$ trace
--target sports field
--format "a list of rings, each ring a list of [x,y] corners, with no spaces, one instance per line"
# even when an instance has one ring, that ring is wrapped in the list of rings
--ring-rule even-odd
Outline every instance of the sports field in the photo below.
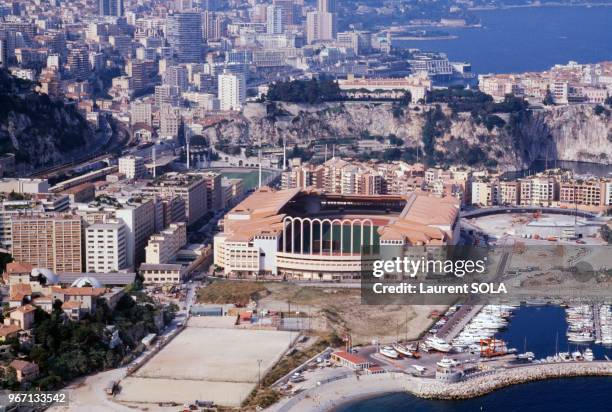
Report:
[[[223,406],[239,406],[257,384],[259,375],[259,361],[261,361],[261,376],[274,365],[289,346],[291,333],[287,332],[264,330],[250,330],[218,327],[218,322],[212,327],[208,327],[206,318],[202,317],[193,322],[144,366],[134,374],[121,382],[121,391],[117,398],[120,402],[147,403],[172,402],[182,403],[192,402],[197,399],[211,401]]]
[[[233,178],[237,178],[242,179],[243,186],[246,191],[257,187],[259,178],[259,171],[246,171],[242,172],[228,171],[221,171],[222,177]],[[267,178],[271,176],[273,172],[262,170],[262,182],[266,182]]]

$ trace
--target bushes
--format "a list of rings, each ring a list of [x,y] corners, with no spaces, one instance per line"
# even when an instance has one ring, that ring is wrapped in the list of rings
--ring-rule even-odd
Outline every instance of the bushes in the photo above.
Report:
[[[38,308],[35,314],[34,344],[30,350],[25,352],[27,358],[38,364],[41,372],[40,377],[33,383],[34,387],[42,389],[54,389],[60,387],[63,383],[80,376],[105,369],[117,367],[125,355],[135,348],[147,333],[158,332],[154,319],[159,309],[150,304],[136,304],[130,296],[126,295],[118,302],[116,310],[112,313],[104,303],[99,303],[95,313],[78,322],[63,321],[59,307],[55,305],[51,316]],[[107,346],[108,337],[105,327],[111,323],[118,327],[120,336],[124,344],[112,349]]]
[[[330,80],[322,80],[313,79],[309,80],[304,80],[282,81],[273,83],[269,88],[266,98],[269,101],[281,101],[297,103],[303,103],[314,104],[329,101],[336,101],[341,99],[342,94],[336,81]]]

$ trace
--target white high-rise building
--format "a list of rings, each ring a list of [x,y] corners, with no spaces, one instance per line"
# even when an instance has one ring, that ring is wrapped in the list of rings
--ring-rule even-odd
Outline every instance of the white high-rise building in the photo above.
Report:
[[[119,158],[118,167],[119,167],[118,172],[124,174],[127,179],[135,179],[143,176],[145,171],[144,160],[142,157],[136,156],[126,156]]]
[[[160,121],[159,136],[162,138],[176,138],[178,134],[181,123],[181,119],[180,108],[165,104],[160,107]]]
[[[318,0],[317,5],[317,10],[321,12],[335,13],[336,11],[336,1],[334,0]]]
[[[337,30],[336,13],[317,11],[307,13],[307,22],[306,27],[307,41],[309,44],[323,40],[332,40],[336,38]]]
[[[225,73],[218,76],[218,95],[221,110],[240,110],[246,98],[246,84],[244,75]]]
[[[136,268],[144,261],[145,255],[145,248],[148,238],[156,231],[156,201],[153,199],[148,199],[137,203],[124,205],[124,207],[115,211],[115,216],[123,221],[126,227],[127,259],[127,267]]]
[[[267,34],[280,34],[284,32],[283,9],[276,5],[269,5],[267,8],[266,18],[267,30]]]
[[[107,223],[93,224],[86,229],[86,272],[115,272],[127,267],[127,251],[126,228],[122,221],[121,222]]]
[[[309,44],[317,41],[326,40],[334,40],[337,33],[336,4],[336,0],[317,0],[317,11],[307,13],[306,31],[307,37],[307,41]]]
[[[132,125],[139,123],[143,123],[149,125],[147,126],[152,126],[152,107],[151,103],[145,102],[132,102],[130,105],[130,121]]]
[[[171,223],[168,228],[150,237],[149,241],[146,247],[146,263],[151,264],[162,264],[170,262],[178,252],[187,242],[187,230],[185,222]]]

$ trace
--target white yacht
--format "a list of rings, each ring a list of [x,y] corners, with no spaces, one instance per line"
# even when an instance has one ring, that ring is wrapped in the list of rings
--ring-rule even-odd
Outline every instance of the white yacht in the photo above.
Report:
[[[457,363],[454,360],[444,357],[439,361],[437,362],[437,366],[444,368],[450,368],[454,366],[456,366]]]
[[[576,351],[571,353],[573,360],[577,361],[581,361],[585,359],[580,351]]]
[[[407,357],[413,357],[415,348],[411,346],[405,346],[399,343],[395,343],[393,344],[392,345],[392,349],[393,349],[400,354]]]
[[[583,354],[583,356],[584,360],[590,362],[594,360],[594,356],[593,352],[590,348],[586,348]]]
[[[591,333],[585,332],[581,332],[583,333],[569,333],[568,336],[568,340],[574,342],[590,342],[594,341],[594,337]]]
[[[435,336],[432,336],[425,341],[429,348],[442,352],[449,352],[452,348],[452,346],[444,340]]]
[[[389,346],[384,346],[380,348],[379,352],[383,355],[389,358],[396,359],[398,359],[399,355],[397,351],[391,347]]]

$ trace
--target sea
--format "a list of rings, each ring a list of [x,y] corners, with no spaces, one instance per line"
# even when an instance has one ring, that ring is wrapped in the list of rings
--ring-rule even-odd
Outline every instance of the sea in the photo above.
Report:
[[[448,40],[402,41],[400,47],[445,52],[451,61],[464,61],[472,63],[473,70],[478,73],[506,73],[545,70],[556,64],[565,64],[569,61],[593,63],[612,59],[612,7],[540,7],[503,9],[476,12],[482,23],[482,28],[444,29],[458,38]],[[592,377],[548,380],[511,386],[478,398],[461,401],[437,401],[420,399],[405,393],[395,393],[349,403],[334,410],[334,412],[385,412],[400,411],[433,412],[511,411],[532,412],[552,411],[556,412],[607,411],[612,410],[612,378]],[[540,359],[557,352],[574,351],[576,346],[568,343],[565,332],[567,328],[563,308],[552,306],[537,307],[521,307],[512,318],[509,327],[498,335],[522,353],[524,346]],[[608,174],[611,169],[587,165],[562,165],[569,168],[582,167],[581,172],[603,176]],[[604,354],[612,359],[612,348],[591,344],[596,359],[603,359]]]
[[[539,7],[500,9],[474,12],[480,19],[482,27],[476,28],[444,28],[444,30],[456,36],[455,39],[439,40],[397,41],[397,47],[445,52],[451,61],[461,61],[470,62],[475,73],[510,73],[545,70],[556,64],[565,64],[569,61],[576,61],[580,63],[593,63],[612,59],[612,7],[595,7]]]
[[[609,410],[612,403],[612,378],[602,377],[586,377],[548,380],[516,385],[501,389],[481,397],[460,401],[445,401],[421,399],[405,393],[395,393],[349,403],[334,409],[334,412],[387,412],[404,411],[427,412],[468,412],[477,411],[512,412],[516,411],[527,412],[574,412],[587,411],[592,412]],[[560,306],[523,306],[516,310],[510,321],[509,327],[496,336],[508,342],[508,347],[515,347],[521,352],[525,349],[534,353],[537,359],[544,358],[557,352],[582,351],[588,346],[593,350],[596,359],[612,358],[612,348],[594,344],[584,345],[569,344],[566,336],[567,324],[565,320],[565,310]]]

